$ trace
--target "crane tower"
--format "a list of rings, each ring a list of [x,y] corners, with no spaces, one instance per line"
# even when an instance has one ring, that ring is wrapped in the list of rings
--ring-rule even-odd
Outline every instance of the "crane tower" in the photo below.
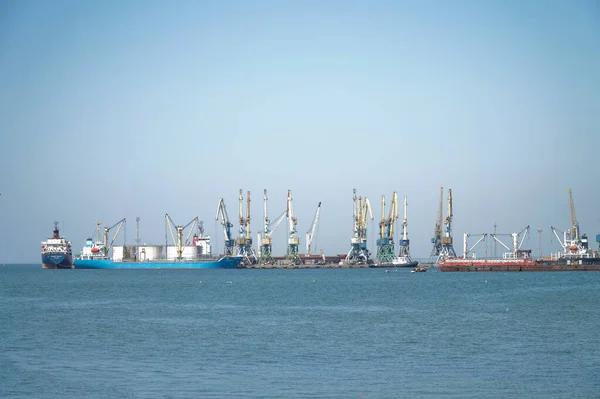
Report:
[[[451,226],[453,217],[452,196],[452,190],[448,188],[448,204],[447,213],[446,217],[444,221],[444,230],[443,235],[441,238],[441,251],[438,257],[438,262],[441,260],[451,258],[455,258],[456,254],[453,245],[452,228]]]
[[[263,196],[263,200],[264,204],[263,208],[264,222],[263,231],[258,234],[259,244],[258,262],[262,265],[272,265],[276,263],[272,255],[272,240],[271,236],[277,228],[286,215],[285,211],[281,213],[277,219],[272,224],[268,216],[267,205],[268,198],[267,195],[267,191],[265,188]]]
[[[247,192],[247,205],[246,216],[244,216],[243,207],[243,203],[244,201],[242,188],[239,191],[239,236],[235,240],[236,256],[242,256],[246,265],[257,263],[258,259],[252,245],[252,241],[250,227],[250,205],[251,201],[250,196],[250,191]]]
[[[311,254],[311,249],[312,243],[316,229],[316,228],[318,224],[321,206],[321,202],[319,202],[318,205],[317,209],[315,213],[311,227],[307,232],[306,235],[306,256],[309,257],[313,254]]]
[[[395,222],[398,217],[397,192],[393,192],[392,201],[390,205],[389,213],[387,219],[385,217],[385,197],[383,194],[381,202],[382,212],[381,220],[379,224],[380,230],[380,235],[377,241],[377,259],[380,264],[385,264],[392,263],[395,257],[394,242],[394,232]]]
[[[298,249],[299,245],[299,239],[296,234],[297,230],[297,219],[294,214],[291,190],[288,190],[287,205],[286,210],[286,214],[288,221],[289,232],[288,241],[288,245],[286,258],[289,263],[295,265],[299,265],[301,262]]]
[[[232,256],[234,251],[233,249],[235,241],[232,236],[232,232],[231,229],[233,226],[229,219],[224,200],[222,197],[219,201],[216,214],[215,220],[218,220],[221,215],[221,224],[223,229],[224,237],[224,256]]]
[[[442,251],[442,245],[441,241],[442,237],[442,230],[443,226],[442,222],[443,216],[443,187],[440,187],[440,195],[438,205],[438,210],[434,232],[434,235],[431,240],[433,247],[430,256],[431,260],[438,258]]]
[[[402,233],[402,238],[399,243],[400,245],[399,257],[406,259],[407,263],[412,263],[410,252],[410,246],[408,237],[407,224],[407,198],[405,194],[403,204],[403,210]]]
[[[362,265],[371,263],[370,254],[367,248],[367,231],[366,226],[368,213],[370,216],[371,220],[373,220],[372,210],[368,198],[357,197],[355,188],[353,191],[353,236],[351,239],[351,247],[345,259],[347,264],[352,265]]]

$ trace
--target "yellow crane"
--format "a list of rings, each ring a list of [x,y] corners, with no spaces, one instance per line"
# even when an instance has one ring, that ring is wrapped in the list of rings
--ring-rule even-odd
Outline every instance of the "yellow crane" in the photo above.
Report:
[[[354,222],[353,229],[353,236],[351,239],[351,247],[345,259],[347,264],[354,265],[361,265],[371,263],[370,257],[370,253],[367,248],[367,218],[369,215],[372,221],[374,219],[368,198],[357,197],[356,192],[356,188],[353,191],[353,218]]]
[[[380,236],[377,242],[377,254],[376,256],[379,264],[385,264],[392,263],[395,257],[394,242],[394,238],[395,222],[398,217],[398,203],[397,194],[395,191],[392,196],[392,201],[390,205],[389,213],[387,218],[385,218],[385,195],[382,195],[382,200],[381,204],[382,208],[382,215],[380,223]]]

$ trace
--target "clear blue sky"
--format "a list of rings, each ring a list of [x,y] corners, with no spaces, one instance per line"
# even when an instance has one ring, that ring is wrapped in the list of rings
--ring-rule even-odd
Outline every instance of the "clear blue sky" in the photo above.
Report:
[[[51,232],[53,221],[59,220],[77,252],[99,221],[109,225],[127,217],[127,242],[134,242],[136,216],[140,217],[141,240],[150,243],[164,243],[164,213],[183,225],[198,215],[220,247],[224,239],[214,220],[218,199],[224,197],[235,223],[238,188],[253,192],[252,235],[260,229],[263,188],[269,189],[272,219],[284,209],[287,190],[292,189],[304,253],[304,237],[319,201],[323,202],[317,247],[330,254],[347,252],[352,231],[352,188],[372,200],[376,219],[380,217],[380,195],[396,192],[409,198],[409,233],[414,257],[429,256],[440,186],[453,189],[456,251],[461,253],[463,233],[491,232],[496,221],[500,232],[518,231],[527,225],[544,228],[544,251],[559,250],[549,233],[551,224],[565,230],[569,224],[568,188],[572,188],[581,229],[593,238],[600,230],[596,174],[600,141],[600,4],[594,1],[53,1],[0,1],[0,262],[40,262],[39,245]],[[283,225],[274,237],[276,254],[285,252]],[[537,234],[528,245],[537,253]]]

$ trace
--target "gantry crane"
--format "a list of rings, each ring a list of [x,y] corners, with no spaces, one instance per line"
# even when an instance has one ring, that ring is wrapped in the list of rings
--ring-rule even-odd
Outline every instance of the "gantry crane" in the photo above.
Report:
[[[243,261],[244,265],[254,264],[257,263],[258,259],[252,245],[252,241],[250,227],[250,205],[251,201],[250,196],[250,191],[247,192],[247,205],[246,216],[244,216],[243,209],[243,192],[241,188],[239,191],[239,235],[235,240],[235,255],[243,257]]]
[[[174,223],[168,214],[165,214],[165,218],[173,241],[176,249],[176,254],[175,261],[183,261],[183,251],[190,242],[190,238],[198,221],[198,217],[196,217],[189,222],[184,226],[179,226]],[[186,228],[193,224],[189,231],[185,241],[183,241],[183,232]],[[176,237],[173,231],[173,227],[176,231]]]
[[[434,236],[432,237],[431,241],[433,245],[432,251],[430,255],[430,258],[434,259],[438,258],[442,251],[442,236],[443,222],[442,224],[443,216],[443,187],[440,187],[440,196],[438,204],[438,210],[434,232]]]
[[[394,239],[394,232],[395,222],[398,217],[397,193],[395,191],[392,196],[389,212],[387,219],[385,217],[385,195],[382,195],[381,203],[382,211],[381,221],[379,222],[380,230],[379,238],[377,240],[377,254],[376,256],[379,264],[391,264],[395,258]]]
[[[311,248],[316,228],[318,224],[321,207],[321,202],[319,202],[311,225],[311,228],[307,231],[306,236],[306,256],[309,257],[311,256]]]
[[[402,263],[408,264],[412,263],[410,252],[410,242],[408,238],[407,223],[407,197],[405,194],[403,204],[403,210],[402,233],[402,238],[399,243],[400,244],[399,257],[402,258]]]
[[[447,213],[446,217],[444,221],[444,230],[443,235],[441,238],[441,251],[438,257],[438,261],[450,258],[455,258],[456,254],[453,245],[452,227],[453,211],[452,194],[452,190],[448,188],[448,204]]]
[[[286,211],[282,212],[275,220],[272,225],[268,216],[267,205],[268,198],[267,197],[267,191],[265,188],[263,197],[264,203],[263,211],[264,217],[264,229],[262,233],[258,233],[259,252],[258,255],[258,263],[264,265],[272,265],[276,263],[272,255],[272,241],[271,236],[286,216]]]
[[[222,197],[219,201],[216,214],[215,220],[219,220],[219,215],[221,215],[221,224],[223,228],[224,238],[224,256],[232,256],[234,251],[234,244],[235,240],[233,238],[231,229],[233,225],[230,221],[228,216],[224,200]]]
[[[370,215],[371,220],[374,219],[368,198],[357,197],[356,193],[356,189],[353,189],[353,236],[351,239],[351,247],[345,259],[346,263],[350,265],[361,265],[371,263],[370,257],[370,253],[367,248],[367,230],[366,226],[367,222],[367,215]]]
[[[296,235],[297,229],[297,219],[294,214],[293,207],[292,199],[291,190],[288,191],[286,214],[288,221],[289,232],[288,239],[288,245],[286,259],[290,264],[297,265],[301,263],[298,249],[299,245],[299,239]]]
[[[105,227],[104,230],[103,248],[105,257],[108,257],[109,252],[112,248],[113,244],[119,233],[121,229],[125,224],[127,219],[123,218],[110,227]],[[110,243],[111,244],[107,244],[108,240],[108,237],[110,230],[117,226],[118,225],[117,231],[115,233]]]

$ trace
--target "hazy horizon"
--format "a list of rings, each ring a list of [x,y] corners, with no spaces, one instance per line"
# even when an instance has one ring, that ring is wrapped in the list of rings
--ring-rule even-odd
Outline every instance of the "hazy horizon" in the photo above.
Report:
[[[238,189],[252,192],[252,238],[262,227],[262,192],[268,189],[271,220],[284,210],[288,188],[292,190],[301,251],[318,202],[323,202],[317,240],[312,249],[334,255],[348,252],[352,232],[352,190],[370,199],[375,219],[369,229],[370,250],[374,255],[381,196],[408,196],[408,225],[413,257],[429,257],[440,187],[453,190],[455,252],[462,253],[463,233],[502,233],[518,232],[531,225],[527,247],[538,253],[537,227],[543,229],[543,253],[561,250],[549,226],[565,231],[570,225],[568,188],[572,189],[577,218],[593,249],[600,228],[597,202],[599,191],[592,178],[600,143],[600,9],[597,1],[420,1],[313,1],[291,2],[257,1],[185,1],[170,3],[155,1],[7,1],[0,3],[0,146],[0,263],[37,263],[40,259],[40,242],[50,236],[56,220],[77,254],[99,221],[109,226],[126,217],[128,243],[135,242],[135,219],[140,216],[140,240],[147,243],[164,244],[164,213],[183,226],[198,215],[220,253],[224,237],[215,219],[218,200],[223,197],[236,232]],[[285,254],[284,224],[274,235],[274,254]]]

